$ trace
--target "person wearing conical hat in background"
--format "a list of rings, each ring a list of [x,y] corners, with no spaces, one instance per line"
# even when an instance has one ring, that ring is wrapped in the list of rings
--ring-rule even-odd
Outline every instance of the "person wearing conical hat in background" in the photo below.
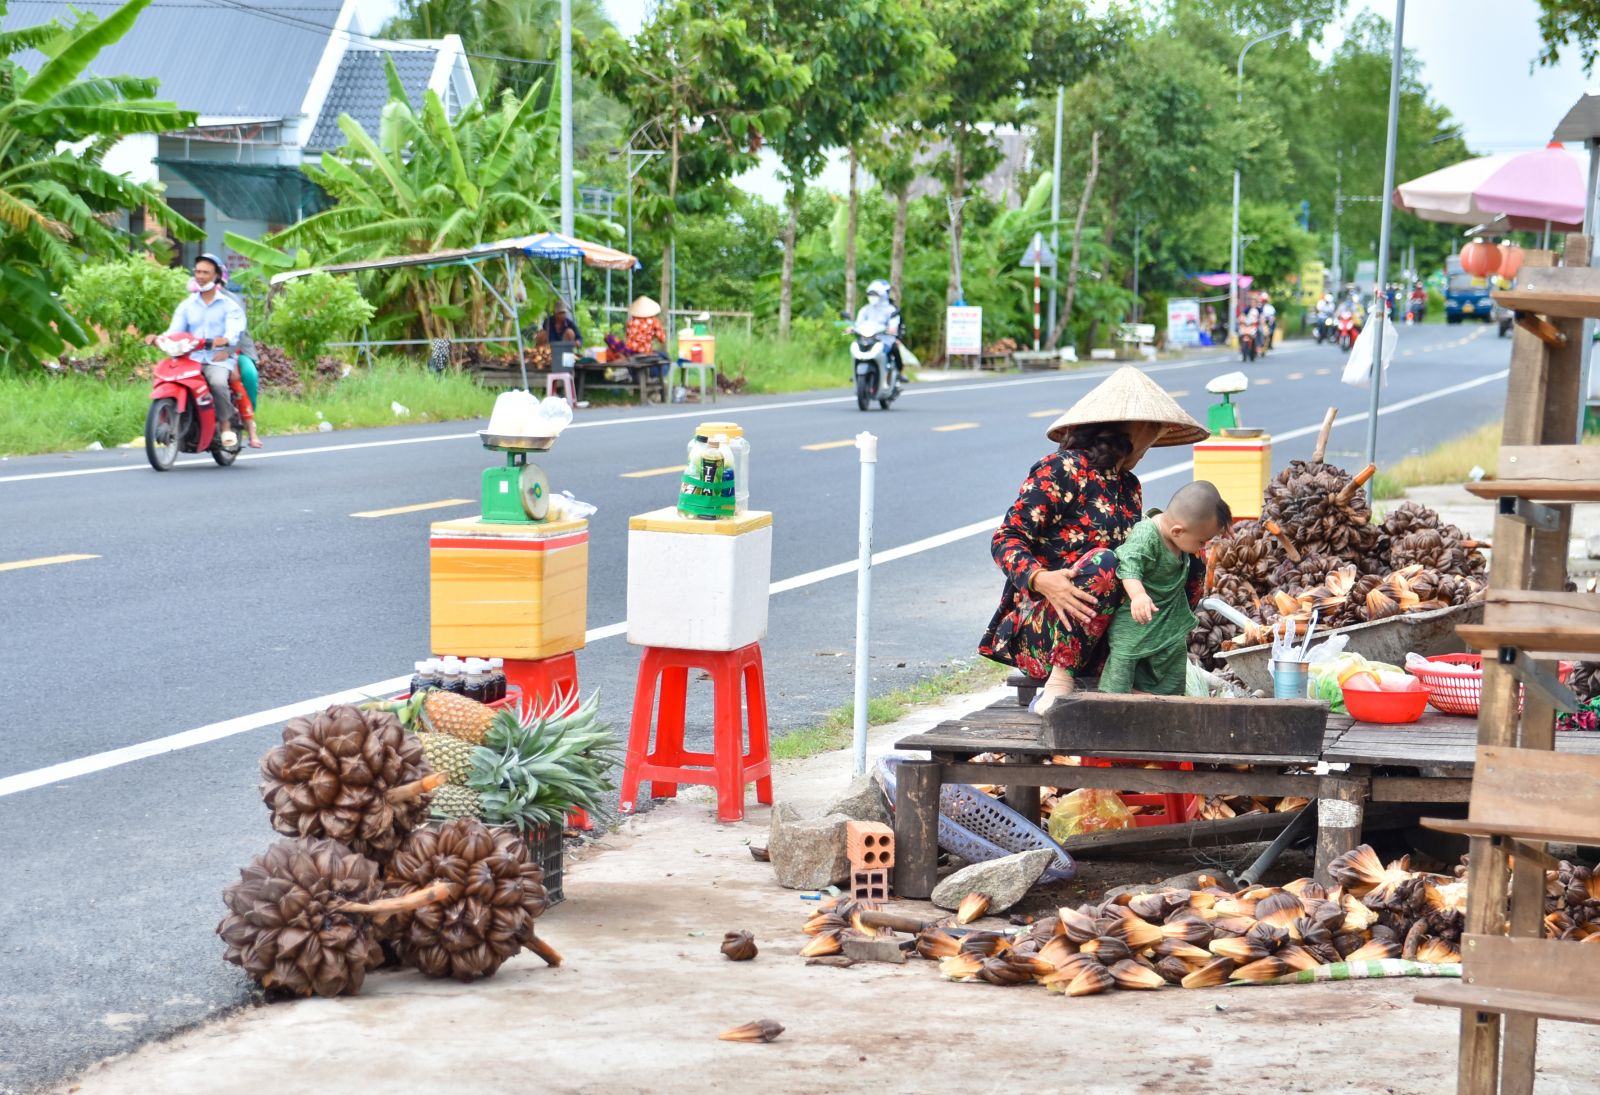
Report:
[[[629,317],[625,329],[625,348],[629,355],[652,352],[657,344],[665,351],[667,344],[667,334],[659,318],[661,311],[660,305],[648,296],[640,296],[629,306]]]
[[[1042,712],[1073,690],[1077,678],[1097,675],[1106,655],[1105,633],[1121,599],[1114,551],[1143,516],[1142,487],[1132,470],[1152,447],[1190,445],[1210,435],[1143,371],[1127,365],[1105,379],[1051,425],[1046,436],[1061,447],[1035,463],[992,539],[992,555],[1006,579],[1000,603],[978,648],[980,654],[1045,681],[1034,708]],[[1199,563],[1192,573],[1191,593],[1198,597],[1205,567]]]

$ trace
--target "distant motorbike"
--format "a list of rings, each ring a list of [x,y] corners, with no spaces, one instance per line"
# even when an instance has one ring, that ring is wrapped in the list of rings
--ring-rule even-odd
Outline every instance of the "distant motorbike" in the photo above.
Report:
[[[191,355],[205,344],[205,340],[190,333],[162,334],[155,343],[167,357],[154,366],[151,399],[144,434],[147,459],[156,471],[170,470],[180,452],[208,451],[219,466],[232,466],[240,451],[238,442],[231,448],[222,446],[211,390],[204,377],[204,364]]]
[[[898,377],[895,358],[891,351],[893,340],[881,324],[872,320],[862,320],[851,326],[849,333],[854,336],[851,346],[858,409],[865,412],[875,398],[882,409],[887,410],[899,393]]]
[[[1352,309],[1346,308],[1340,310],[1336,317],[1337,341],[1339,348],[1343,351],[1350,351],[1361,328]]]
[[[1241,322],[1239,329],[1239,344],[1241,359],[1246,362],[1253,362],[1258,354],[1259,326],[1255,323]]]
[[[1314,337],[1318,345],[1337,336],[1333,315],[1326,313],[1320,313],[1314,318],[1312,328]]]

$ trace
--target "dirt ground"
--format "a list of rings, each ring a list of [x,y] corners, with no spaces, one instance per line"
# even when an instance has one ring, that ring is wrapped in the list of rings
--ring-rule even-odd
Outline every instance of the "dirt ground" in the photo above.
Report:
[[[1411,1003],[1418,980],[1110,994],[1073,1000],[1032,986],[1010,988],[942,982],[932,962],[812,967],[799,957],[801,925],[816,904],[775,884],[770,867],[751,858],[748,848],[766,843],[768,810],[755,807],[744,824],[717,824],[706,795],[686,793],[595,842],[566,872],[566,901],[540,921],[541,932],[566,956],[555,970],[524,954],[478,985],[431,981],[409,972],[371,974],[361,996],[254,1007],[90,1070],[65,1088],[97,1095],[309,1091],[765,1092],[852,1090],[935,1092],[1254,1090],[1278,1092],[1436,1093],[1453,1091],[1458,1013]],[[1594,1066],[1600,1038],[1592,1027],[1548,1023],[1541,1028],[1539,1095],[1600,1093]],[[848,782],[848,755],[833,754],[784,766],[775,778],[779,798],[814,813]],[[1160,862],[1088,866],[1085,879],[1096,888],[1111,879],[1146,881],[1203,866],[1181,856]],[[875,733],[875,756],[897,737],[989,701],[971,696]],[[758,1017],[776,1019],[787,1030],[772,1044],[722,1043],[716,1033]],[[717,950],[725,930],[752,930],[761,953],[751,962],[727,962]],[[933,912],[923,903],[896,902],[907,911]]]

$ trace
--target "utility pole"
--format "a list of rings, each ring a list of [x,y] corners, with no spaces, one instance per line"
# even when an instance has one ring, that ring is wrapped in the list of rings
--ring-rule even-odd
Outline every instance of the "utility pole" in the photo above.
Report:
[[[1338,164],[1336,171],[1336,191],[1334,209],[1332,252],[1332,269],[1335,297],[1341,292],[1343,283],[1342,279],[1340,229],[1340,221],[1343,210],[1342,181],[1342,150],[1336,154]]]
[[[1237,344],[1238,326],[1239,279],[1241,262],[1240,231],[1240,195],[1241,173],[1237,162],[1233,174],[1231,252],[1228,329],[1233,342]],[[1245,55],[1253,46],[1291,32],[1294,27],[1286,27],[1260,36],[1247,43],[1240,51],[1237,65],[1236,104],[1242,111],[1242,86]]]
[[[1053,274],[1056,284],[1052,287],[1049,300],[1047,329],[1053,332],[1056,324],[1060,266],[1060,237],[1059,232],[1062,174],[1062,133],[1064,122],[1064,85],[1058,85],[1055,119],[1053,187],[1052,185],[1052,230],[1051,239],[1052,251],[1056,258]]]
[[[1387,320],[1385,294],[1391,233],[1393,202],[1387,199],[1394,190],[1400,86],[1402,74],[1405,0],[1396,0],[1387,127],[1387,136],[1379,246],[1376,261],[1376,287],[1379,298],[1374,314],[1376,318],[1375,336],[1372,346],[1369,410],[1367,425],[1367,463],[1376,463],[1378,423],[1383,367],[1384,324]],[[1368,485],[1370,499],[1372,487]]]
[[[574,234],[572,98],[572,71],[571,0],[560,0],[560,86],[561,104],[560,127],[560,221],[562,234],[570,236]]]

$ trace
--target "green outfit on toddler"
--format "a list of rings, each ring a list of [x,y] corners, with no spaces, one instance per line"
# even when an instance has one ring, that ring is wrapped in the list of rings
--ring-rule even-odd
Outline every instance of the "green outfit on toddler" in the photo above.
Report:
[[[1167,544],[1153,518],[1161,511],[1153,510],[1132,529],[1116,551],[1118,579],[1140,581],[1158,610],[1148,624],[1140,624],[1132,617],[1130,601],[1125,598],[1114,614],[1109,629],[1109,654],[1100,678],[1099,691],[1109,693],[1126,693],[1136,690],[1155,694],[1178,695],[1185,694],[1188,638],[1197,621],[1186,593],[1191,560]]]

